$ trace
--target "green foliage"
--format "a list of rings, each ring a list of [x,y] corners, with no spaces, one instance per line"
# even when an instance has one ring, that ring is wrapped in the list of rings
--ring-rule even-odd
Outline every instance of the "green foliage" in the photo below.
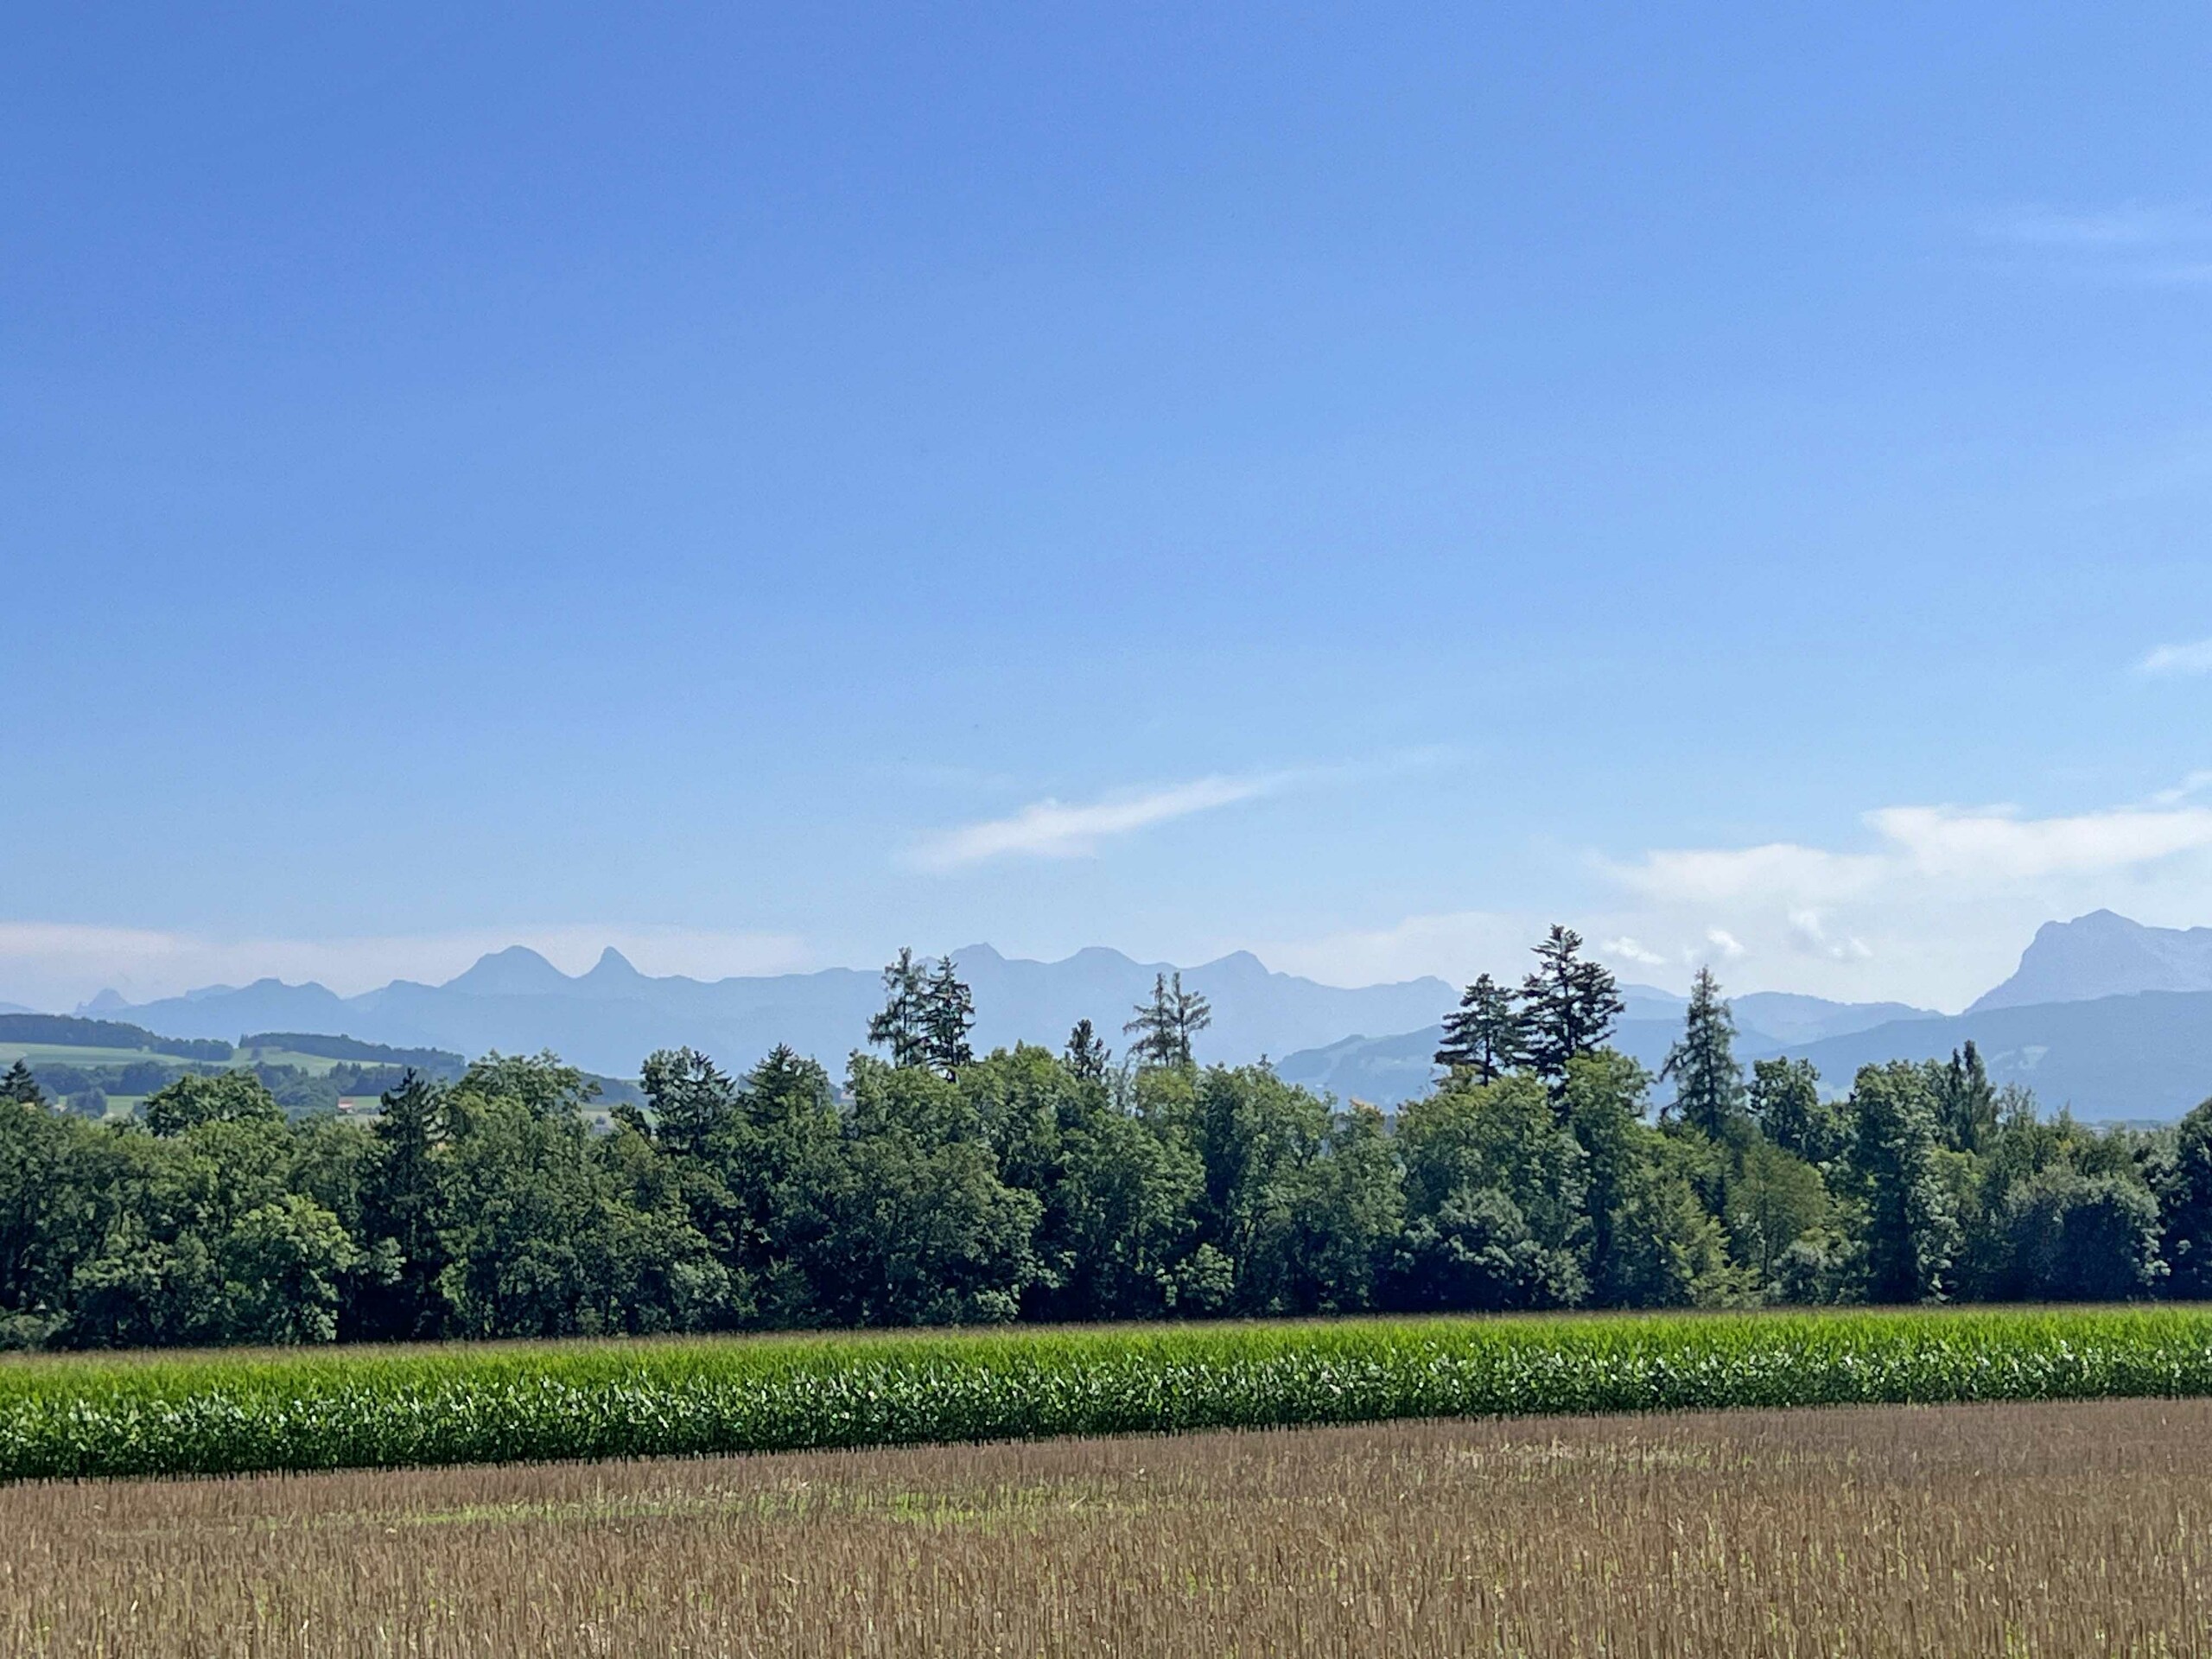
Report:
[[[1942,1300],[1949,1290],[1951,1269],[1962,1242],[1958,1205],[1943,1163],[1940,1102],[1925,1068],[1906,1063],[1863,1067],[1855,1080],[1849,1104],[1851,1138],[1846,1188],[1866,1207],[1866,1294],[1873,1302]]]
[[[1193,1065],[1192,1040],[1197,1032],[1211,1026],[1210,1001],[1198,993],[1184,991],[1179,972],[1157,975],[1152,998],[1136,1008],[1134,1017],[1124,1024],[1124,1033],[1136,1036],[1130,1052],[1139,1065],[1145,1068],[1189,1067]]]
[[[1955,1051],[1948,1065],[1941,1068],[1933,1080],[1938,1101],[1938,1122],[1946,1141],[1955,1150],[1978,1152],[1999,1126],[2000,1096],[1991,1084],[1975,1042],[1967,1039],[1961,1051]]]
[[[163,1037],[133,1025],[75,1016],[22,1013],[0,1014],[0,1042],[30,1046],[135,1051],[169,1055],[192,1060],[225,1063],[233,1057],[232,1045],[219,1039],[182,1039]]]
[[[1682,1037],[1671,1049],[1660,1072],[1661,1080],[1673,1080],[1676,1088],[1672,1109],[1689,1127],[1717,1141],[1737,1141],[1745,1127],[1746,1091],[1741,1069],[1733,1056],[1734,1021],[1727,1003],[1720,998],[1718,982],[1709,968],[1701,968],[1694,979]]]
[[[1688,1185],[1689,1167],[1676,1156],[1669,1139],[1646,1123],[1649,1076],[1639,1065],[1613,1051],[1602,1049],[1570,1060],[1560,1095],[1567,1128],[1587,1156],[1591,1300],[1603,1306],[1666,1306],[1719,1299],[1708,1276],[1721,1265],[1713,1257],[1718,1226]]]
[[[247,1071],[226,1071],[213,1076],[184,1076],[146,1099],[143,1110],[148,1128],[157,1136],[176,1136],[202,1124],[222,1122],[282,1122],[285,1114],[257,1076]]]
[[[1090,1020],[1086,1018],[1078,1020],[1071,1030],[1064,1054],[1065,1062],[1074,1075],[1084,1082],[1104,1083],[1110,1064],[1110,1052],[1103,1039],[1096,1034]]]
[[[2212,1294],[2212,1103],[2168,1132],[2095,1131],[1990,1085],[1970,1046],[1944,1063],[1867,1067],[1839,1103],[1803,1062],[1760,1060],[1745,1089],[1717,984],[1702,976],[1669,1069],[1675,1105],[1654,1120],[1650,1076],[1599,1041],[1619,999],[1560,928],[1525,990],[1535,1039],[1523,1054],[1495,1024],[1519,1013],[1495,983],[1471,987],[1465,1063],[1395,1117],[1292,1087],[1265,1065],[1198,1067],[1190,1046],[1208,1012],[1166,975],[1136,1021],[1135,1065],[1111,1071],[1095,1029],[1079,1024],[1064,1057],[1027,1045],[977,1058],[968,1051],[972,1000],[948,963],[901,953],[873,1033],[892,1061],[855,1055],[840,1091],[819,1064],[780,1047],[740,1078],[690,1049],[655,1052],[611,1116],[599,1112],[599,1082],[553,1058],[489,1056],[448,1079],[404,1071],[389,1080],[375,1123],[294,1116],[257,1072],[162,1073],[139,1122],[97,1123],[0,1089],[0,1347],[98,1348],[1328,1313],[1958,1300],[2126,1300]]]
[[[975,1023],[975,1004],[970,988],[958,978],[952,959],[948,956],[941,959],[925,985],[920,1011],[927,1062],[950,1079],[976,1058],[968,1039]]]
[[[927,983],[925,969],[910,947],[902,947],[897,958],[884,969],[882,977],[886,998],[884,1007],[871,1019],[867,1038],[871,1046],[888,1048],[892,1065],[900,1068],[925,1064],[928,1055],[929,1035],[926,1022]]]
[[[38,1081],[25,1061],[18,1058],[0,1079],[0,1102],[10,1102],[34,1106],[44,1104],[44,1093]]]
[[[2187,1115],[2178,1128],[2169,1168],[2161,1184],[2163,1222],[2172,1274],[2172,1291],[2177,1295],[2199,1299],[2212,1298],[2212,1100],[2207,1100]]]
[[[1396,1268],[1401,1298],[1410,1306],[1442,1308],[1516,1308],[1573,1305],[1587,1292],[1586,1152],[1556,1117],[1544,1089],[1532,1077],[1506,1077],[1489,1084],[1475,1084],[1471,1071],[1427,1098],[1406,1107],[1396,1136],[1405,1173],[1408,1224]]]
[[[223,1280],[226,1335],[232,1341],[269,1344],[328,1342],[336,1337],[341,1276],[358,1262],[359,1252],[334,1214],[302,1194],[287,1192],[246,1212],[226,1233],[216,1267]]]
[[[1522,1065],[1527,1058],[1525,1024],[1517,1005],[1516,992],[1498,984],[1485,972],[1466,988],[1458,1008],[1446,1015],[1444,1023],[1444,1040],[1433,1056],[1435,1064],[1454,1071],[1468,1071],[1478,1083],[1490,1083]]]
[[[1003,1183],[982,1116],[957,1084],[922,1067],[897,1068],[855,1055],[847,1087],[850,1100],[839,1158],[825,1171],[830,1183],[820,1197],[826,1224],[810,1256],[819,1319],[829,1324],[944,1324],[1003,1321],[1014,1318],[1038,1271],[1031,1244],[1041,1207],[1035,1195]]]
[[[449,1309],[441,1281],[450,1260],[446,1244],[453,1198],[442,1090],[410,1071],[398,1088],[381,1096],[381,1114],[372,1131],[372,1148],[358,1183],[363,1261],[372,1264],[356,1300],[355,1334],[380,1338],[425,1338],[442,1331]]]
[[[474,1336],[652,1332],[710,1325],[731,1291],[730,1273],[690,1218],[681,1192],[648,1140],[628,1126],[601,1140],[590,1135],[582,1114],[593,1090],[578,1072],[547,1057],[532,1059],[494,1057],[472,1066],[444,1098],[451,1222],[440,1241],[446,1261],[436,1282],[452,1333]]]
[[[1837,1210],[1817,1167],[1771,1141],[1758,1138],[1741,1149],[1722,1186],[1719,1214],[1728,1231],[1733,1256],[1749,1268],[1771,1300],[1828,1300],[1827,1296],[1786,1274],[1803,1274],[1815,1266],[1802,1257],[1787,1268],[1792,1251],[1809,1241],[1817,1263],[1825,1263],[1831,1247],[1827,1239]]]
[[[2212,1315],[2196,1310],[2050,1313],[1940,1311],[1306,1324],[794,1340],[598,1344],[270,1358],[17,1362],[0,1369],[0,1479],[123,1477],[576,1458],[658,1456],[1372,1421],[1404,1417],[1978,1400],[2037,1400],[2212,1394]]]
[[[1766,1138],[1782,1149],[1815,1165],[1827,1165],[1844,1153],[1848,1141],[1847,1116],[1840,1108],[1822,1099],[1818,1072],[1809,1061],[1780,1057],[1755,1060],[1748,1096],[1749,1112]]]
[[[1581,937],[1570,929],[1554,924],[1545,940],[1535,948],[1540,966],[1525,979],[1522,993],[1523,1046],[1529,1066],[1558,1093],[1564,1090],[1572,1063],[1602,1048],[1624,1008],[1613,976],[1599,963],[1580,957]]]
[[[1995,1298],[2057,1300],[2133,1299],[2154,1293],[2169,1275],[2159,1204],[2142,1156],[2152,1148],[2124,1134],[2094,1135],[2065,1114],[2043,1122],[2025,1103],[2018,1103],[1975,1136],[1980,1149],[1965,1207],[1968,1218],[1962,1287],[1967,1294]]]
[[[2012,1251],[2014,1288],[2023,1298],[2042,1300],[2122,1300],[2148,1295],[2168,1271],[2159,1254],[2159,1215],[2156,1200],[2142,1184],[2113,1175],[2086,1175],[2075,1168],[2063,1167],[2046,1172],[2007,1194],[2005,1216]]]
[[[1039,1050],[1024,1049],[984,1060],[961,1079],[984,1114],[1007,1179],[1038,1193],[1042,1206],[1037,1232],[1038,1278],[1025,1300],[1025,1313],[1044,1319],[1159,1318],[1183,1309],[1197,1230],[1196,1205],[1204,1186],[1204,1166],[1182,1128],[1180,1105],[1164,1103],[1161,1093],[1180,1073],[1152,1073],[1144,1085],[1158,1110],[1142,1115],[1122,1109],[1103,1079],[1055,1064]],[[1200,1293],[1206,1310],[1217,1306],[1215,1265],[1210,1258]]]
[[[43,1344],[59,1325],[67,1301],[68,1264],[82,1252],[89,1231],[88,1196],[77,1179],[78,1139],[70,1124],[45,1109],[42,1103],[0,1095],[0,1347],[27,1347]]]
[[[740,1122],[741,1111],[735,1084],[704,1055],[689,1048],[658,1051],[646,1058],[640,1075],[655,1136],[663,1147],[676,1155],[705,1160],[724,1147]]]

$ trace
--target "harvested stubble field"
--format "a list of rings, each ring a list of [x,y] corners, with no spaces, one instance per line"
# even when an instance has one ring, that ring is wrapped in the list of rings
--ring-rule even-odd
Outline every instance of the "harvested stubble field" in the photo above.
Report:
[[[10,1655],[260,1656],[971,1655],[2186,1655],[2212,1651],[2212,1403],[2167,1400],[1453,1421],[714,1459],[253,1477],[208,1481],[22,1484],[0,1492],[0,1647]]]

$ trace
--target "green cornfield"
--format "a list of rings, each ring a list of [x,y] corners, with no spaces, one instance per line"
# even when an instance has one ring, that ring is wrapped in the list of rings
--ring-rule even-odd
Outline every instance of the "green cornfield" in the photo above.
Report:
[[[2164,1307],[2053,1311],[1927,1310],[1540,1317],[851,1335],[15,1360],[0,1364],[0,1479],[197,1474],[740,1452],[1470,1416],[1751,1407],[2212,1395],[2212,1310]]]

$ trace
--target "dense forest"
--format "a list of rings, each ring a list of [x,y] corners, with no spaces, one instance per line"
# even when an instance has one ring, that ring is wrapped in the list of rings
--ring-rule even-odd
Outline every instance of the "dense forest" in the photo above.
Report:
[[[1699,977],[1680,1041],[1656,1077],[1605,1046],[1621,1006],[1610,975],[1554,927],[1521,986],[1478,979],[1447,1025],[1439,1084],[1393,1116],[1287,1086],[1265,1065],[1197,1067],[1190,1046],[1211,1011],[1169,976],[1126,1024],[1122,1056],[1085,1020],[1064,1046],[971,1053],[974,1001],[950,963],[902,955],[886,972],[886,1003],[841,1079],[785,1048],[734,1078],[690,1049],[656,1052],[601,1134],[595,1084],[554,1058],[486,1057],[454,1077],[395,1077],[372,1122],[290,1113],[251,1069],[174,1077],[124,1123],[60,1110],[25,1066],[0,1079],[0,1344],[75,1347],[1429,1310],[2202,1296],[2212,1293],[2212,1103],[2160,1131],[2091,1128],[1990,1084],[1970,1046],[1947,1063],[1867,1066],[1839,1097],[1801,1060],[1735,1061],[1730,1012],[1709,972]]]

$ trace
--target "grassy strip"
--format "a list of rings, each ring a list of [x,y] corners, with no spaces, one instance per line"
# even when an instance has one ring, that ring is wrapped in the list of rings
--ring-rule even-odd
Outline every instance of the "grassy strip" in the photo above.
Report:
[[[2212,1395],[2212,1310],[2162,1308],[2053,1312],[1914,1311],[1383,1321],[592,1344],[135,1359],[48,1358],[0,1366],[0,1479],[177,1474],[706,1453],[1468,1415],[1727,1407]]]

